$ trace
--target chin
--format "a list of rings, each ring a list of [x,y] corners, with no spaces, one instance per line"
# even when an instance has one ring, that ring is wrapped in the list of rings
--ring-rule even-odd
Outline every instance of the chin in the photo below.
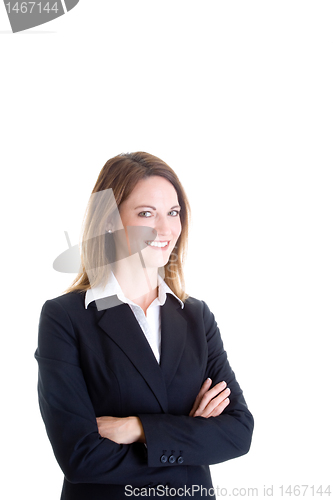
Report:
[[[157,255],[150,255],[152,254],[144,251],[143,249],[142,253],[143,259],[146,267],[155,268],[161,268],[165,266],[168,263],[170,255],[165,255],[161,254]]]

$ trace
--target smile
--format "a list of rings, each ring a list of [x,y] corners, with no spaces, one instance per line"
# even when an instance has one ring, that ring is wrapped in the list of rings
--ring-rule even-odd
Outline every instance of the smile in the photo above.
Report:
[[[167,241],[161,242],[163,241],[146,241],[146,244],[150,246],[159,248],[163,248],[167,246],[168,246],[169,242]]]

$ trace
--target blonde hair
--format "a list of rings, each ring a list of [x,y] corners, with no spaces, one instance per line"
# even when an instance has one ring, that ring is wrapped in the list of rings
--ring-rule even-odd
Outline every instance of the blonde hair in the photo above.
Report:
[[[82,269],[66,292],[83,291],[101,284],[105,286],[108,276],[104,266],[108,265],[110,261],[108,257],[110,242],[109,235],[105,231],[106,224],[118,210],[120,206],[129,196],[138,182],[151,176],[159,176],[168,180],[176,190],[180,207],[180,217],[182,229],[181,233],[167,263],[164,267],[164,280],[171,289],[183,302],[188,296],[185,292],[184,269],[184,262],[187,250],[190,210],[189,204],[184,190],[175,172],[163,161],[157,157],[145,152],[137,152],[133,153],[124,153],[116,156],[107,161],[100,173],[91,195],[98,193],[97,197],[91,196],[86,212],[83,228],[81,251],[81,263]],[[107,190],[112,189],[113,196],[110,196]]]

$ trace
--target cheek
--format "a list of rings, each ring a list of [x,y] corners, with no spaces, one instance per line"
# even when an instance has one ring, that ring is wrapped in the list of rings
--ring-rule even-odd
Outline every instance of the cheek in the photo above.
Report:
[[[174,228],[173,229],[173,233],[177,239],[180,235],[182,230],[180,218],[178,218],[175,222]]]

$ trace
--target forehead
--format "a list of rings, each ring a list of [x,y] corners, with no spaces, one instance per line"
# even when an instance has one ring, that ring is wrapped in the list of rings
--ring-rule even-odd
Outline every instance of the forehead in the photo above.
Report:
[[[177,193],[173,185],[166,179],[162,177],[158,176],[152,176],[138,182],[130,195],[127,200],[130,204],[134,204],[138,202],[143,203],[153,202],[157,204],[160,203],[167,203],[178,204],[178,198]]]

